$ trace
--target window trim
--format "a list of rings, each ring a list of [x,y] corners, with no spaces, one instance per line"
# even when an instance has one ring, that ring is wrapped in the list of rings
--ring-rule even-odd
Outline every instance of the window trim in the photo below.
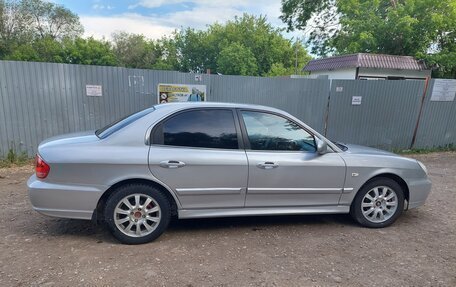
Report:
[[[317,153],[316,136],[307,128],[298,122],[285,115],[273,111],[269,111],[257,109],[243,108],[236,108],[241,128],[245,150],[251,152],[263,152],[286,153]],[[312,136],[315,148],[315,151],[298,151],[276,150],[257,150],[251,149],[251,146],[246,127],[242,113],[243,111],[250,112],[256,112],[268,114],[280,117],[290,121],[297,125],[302,129]]]
[[[245,149],[238,116],[236,111],[234,108],[224,107],[196,107],[194,108],[189,108],[173,112],[172,114],[166,116],[158,122],[153,126],[150,132],[150,146],[156,146],[174,148],[202,149],[209,150],[237,151]],[[222,110],[229,111],[232,113],[238,144],[238,148],[236,149],[219,148],[203,147],[184,146],[168,145],[162,144],[156,142],[157,137],[164,143],[163,134],[163,125],[166,121],[183,113],[195,111],[206,111],[208,110]],[[160,134],[156,137],[156,132]]]

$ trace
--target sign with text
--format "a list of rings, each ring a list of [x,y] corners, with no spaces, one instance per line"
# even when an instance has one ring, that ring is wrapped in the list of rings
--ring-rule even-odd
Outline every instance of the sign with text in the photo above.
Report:
[[[158,84],[158,103],[183,102],[195,102],[206,101],[207,94],[206,93],[206,85],[179,84]]]
[[[360,96],[353,96],[352,99],[352,105],[361,105],[362,97]]]
[[[86,95],[89,96],[101,97],[102,95],[102,86],[100,85],[86,85]]]
[[[456,80],[452,79],[435,79],[434,85],[432,90],[431,101],[454,101],[456,93]]]

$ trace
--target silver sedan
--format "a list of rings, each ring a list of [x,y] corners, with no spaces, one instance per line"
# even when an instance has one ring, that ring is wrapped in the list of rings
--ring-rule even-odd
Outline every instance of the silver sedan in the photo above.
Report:
[[[96,131],[65,135],[46,140],[39,145],[36,160],[36,172],[28,181],[30,199],[35,211],[50,216],[104,221],[114,235],[121,243],[136,244],[152,241],[162,234],[173,216],[180,218],[197,218],[262,215],[348,213],[362,226],[378,228],[390,225],[407,209],[418,207],[424,203],[431,189],[431,185],[425,166],[418,161],[376,149],[332,142],[293,116],[280,110],[263,106],[216,103],[175,103],[154,106],[129,116]]]

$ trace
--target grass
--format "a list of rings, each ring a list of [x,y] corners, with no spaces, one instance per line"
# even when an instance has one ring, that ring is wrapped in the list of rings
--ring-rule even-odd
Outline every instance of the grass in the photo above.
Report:
[[[26,152],[22,152],[18,153],[13,149],[9,149],[9,150],[5,158],[0,158],[0,168],[6,168],[14,166],[22,166],[27,165],[31,163],[33,159],[29,157],[28,156]]]
[[[405,149],[393,149],[394,154],[395,153],[402,154],[426,154],[436,152],[441,152],[456,151],[456,146],[452,144],[449,144],[449,145],[442,147],[425,148]]]

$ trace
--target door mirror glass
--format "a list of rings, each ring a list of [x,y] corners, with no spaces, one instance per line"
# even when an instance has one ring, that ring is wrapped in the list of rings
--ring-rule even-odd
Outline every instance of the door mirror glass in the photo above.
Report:
[[[316,138],[317,147],[317,151],[319,154],[323,154],[327,153],[328,147],[326,142],[318,138]]]

